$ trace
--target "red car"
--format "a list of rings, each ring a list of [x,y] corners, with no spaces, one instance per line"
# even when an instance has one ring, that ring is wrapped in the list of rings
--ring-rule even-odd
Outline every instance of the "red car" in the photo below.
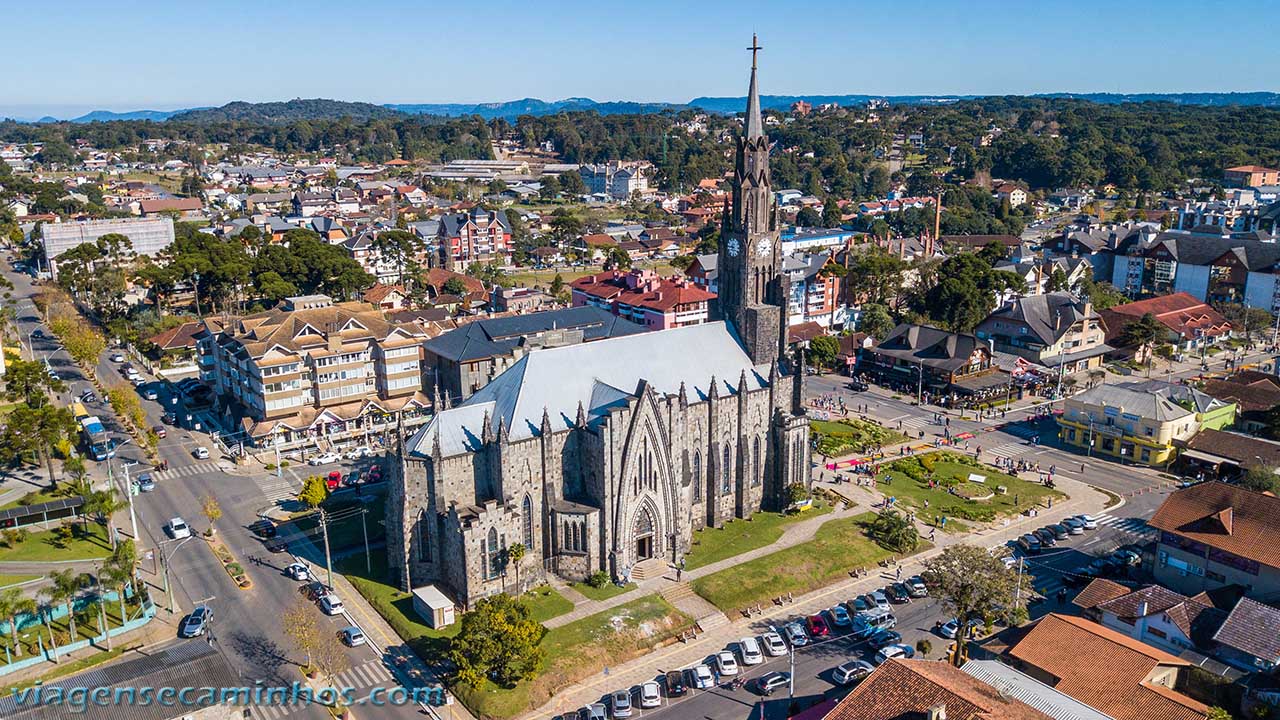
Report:
[[[328,490],[332,491],[336,489],[340,486],[342,478],[342,473],[336,470],[329,473],[326,479],[326,485]]]
[[[824,637],[829,635],[829,628],[825,620],[819,615],[811,615],[806,618],[806,624],[809,634],[813,637]]]

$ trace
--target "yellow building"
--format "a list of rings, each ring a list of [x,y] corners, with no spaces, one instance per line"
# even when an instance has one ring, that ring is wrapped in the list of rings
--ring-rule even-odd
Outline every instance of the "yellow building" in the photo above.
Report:
[[[1175,451],[1174,441],[1190,439],[1200,430],[1196,413],[1156,394],[1103,385],[1066,399],[1063,413],[1058,419],[1060,439],[1066,444],[1085,449],[1088,453],[1146,465],[1161,465],[1171,460]]]

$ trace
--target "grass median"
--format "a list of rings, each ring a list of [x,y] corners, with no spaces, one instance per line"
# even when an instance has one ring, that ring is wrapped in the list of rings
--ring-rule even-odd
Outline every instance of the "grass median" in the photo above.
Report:
[[[854,517],[832,520],[821,526],[812,540],[734,566],[694,580],[690,583],[695,592],[728,614],[758,603],[767,603],[773,598],[789,592],[798,595],[820,588],[847,577],[848,571],[854,568],[871,566],[893,555],[868,537],[867,530],[875,514],[865,513]],[[922,540],[916,552],[926,550],[930,545]]]

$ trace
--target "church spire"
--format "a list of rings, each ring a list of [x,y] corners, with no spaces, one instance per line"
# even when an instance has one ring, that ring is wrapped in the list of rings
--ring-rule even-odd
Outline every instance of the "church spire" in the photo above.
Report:
[[[753,33],[752,47],[746,48],[752,52],[752,62],[745,123],[745,137],[749,138],[763,137],[763,126],[757,84],[757,54],[761,48],[758,43],[757,35]]]

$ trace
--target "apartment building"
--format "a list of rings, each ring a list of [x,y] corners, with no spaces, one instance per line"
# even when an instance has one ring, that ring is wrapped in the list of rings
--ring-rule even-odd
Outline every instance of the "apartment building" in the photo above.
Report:
[[[1224,169],[1224,184],[1235,187],[1254,187],[1272,185],[1280,185],[1280,170],[1254,165],[1245,165]]]
[[[439,246],[440,262],[443,267],[453,270],[463,270],[472,263],[506,262],[510,259],[512,236],[511,226],[504,210],[490,211],[478,206],[468,212],[444,215],[440,219],[437,240]]]
[[[1090,304],[1067,292],[1055,292],[1014,299],[995,311],[976,327],[975,334],[979,339],[993,341],[995,351],[1014,354],[1043,366],[1055,368],[1065,364],[1065,372],[1074,372],[1098,367],[1106,353],[1113,349],[1105,343],[1106,325]]]
[[[428,335],[417,323],[389,323],[380,311],[360,302],[335,303],[326,295],[290,297],[279,307],[262,313],[227,319],[209,316],[197,336],[202,376],[213,385],[222,399],[225,413],[238,422],[247,442],[254,446],[277,445],[288,447],[314,443],[326,446],[394,428],[399,419],[408,427],[426,422],[430,401],[422,392],[421,345]]]
[[[717,296],[697,286],[686,278],[661,278],[654,271],[637,269],[629,272],[611,271],[583,277],[572,282],[572,307],[590,305],[598,307],[652,330],[665,329],[705,323],[709,320],[710,304]]]
[[[833,252],[820,252],[807,255],[799,253],[784,258],[783,269],[789,276],[788,324],[792,326],[813,321],[824,328],[842,328],[847,320],[847,307],[843,301],[842,267],[833,258]]]

